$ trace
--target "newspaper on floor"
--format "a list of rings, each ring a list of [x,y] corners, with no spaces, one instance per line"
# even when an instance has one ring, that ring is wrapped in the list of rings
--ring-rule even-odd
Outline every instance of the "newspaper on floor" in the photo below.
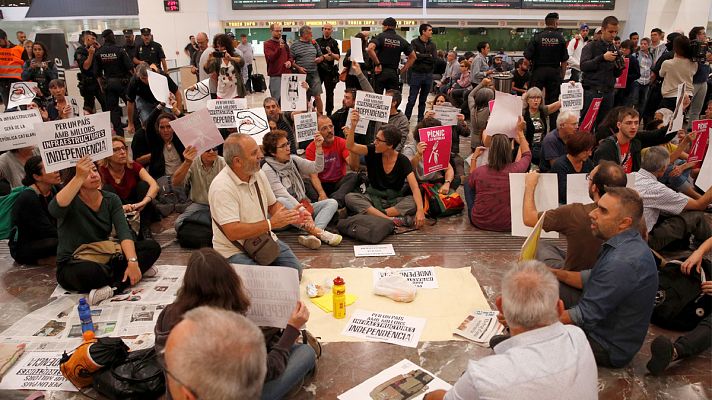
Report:
[[[61,374],[59,367],[62,352],[30,352],[21,357],[7,372],[0,383],[0,389],[11,390],[31,390],[54,391],[58,390],[65,391],[77,391],[78,389]]]
[[[425,394],[437,390],[450,390],[452,386],[428,371],[408,360],[405,359],[384,370],[355,387],[338,396],[339,400],[387,399],[399,399],[418,400],[423,399]]]
[[[498,311],[492,311],[476,310],[471,312],[453,332],[458,335],[474,342],[479,345],[487,347],[491,338],[496,335],[502,334],[504,327],[497,319]]]
[[[112,303],[147,304],[170,304],[175,300],[178,289],[181,287],[186,266],[166,265],[157,267],[158,272],[154,277],[143,277],[138,284],[127,289],[108,300],[104,300],[101,304]]]

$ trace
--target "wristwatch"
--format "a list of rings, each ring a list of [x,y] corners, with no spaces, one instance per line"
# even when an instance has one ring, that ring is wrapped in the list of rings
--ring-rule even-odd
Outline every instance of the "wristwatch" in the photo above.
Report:
[[[133,258],[130,258],[126,261],[131,262],[133,262],[137,263],[138,261],[139,260],[135,257],[131,257]]]

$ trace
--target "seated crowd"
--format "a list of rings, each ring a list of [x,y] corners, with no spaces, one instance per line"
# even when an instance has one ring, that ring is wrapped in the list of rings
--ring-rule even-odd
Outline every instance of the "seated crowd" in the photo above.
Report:
[[[445,169],[426,175],[423,160],[426,146],[419,129],[442,126],[433,111],[418,108],[417,126],[410,130],[410,119],[400,110],[401,92],[390,87],[384,92],[392,97],[388,123],[369,122],[365,134],[355,132],[362,116],[355,110],[356,85],[366,92],[375,92],[361,64],[352,62],[341,108],[329,116],[319,113],[315,137],[308,143],[295,141],[294,112],[282,112],[277,98],[267,97],[263,103],[271,129],[258,143],[252,136],[223,129],[224,144],[200,153],[194,146],[184,146],[170,123],[183,117],[179,90],[169,106],[156,100],[146,88],[148,64],[139,64],[129,86],[129,131],[136,131],[130,148],[120,134],[112,138],[113,155],[95,163],[87,156],[66,171],[47,173],[36,147],[19,148],[0,155],[0,193],[24,187],[14,202],[9,248],[17,263],[56,266],[56,281],[65,289],[88,294],[89,304],[97,304],[153,275],[162,247],[152,238],[151,223],[176,211],[175,230],[179,244],[193,249],[177,299],[161,312],[155,331],[172,398],[283,398],[298,389],[315,370],[317,355],[311,347],[297,340],[310,315],[306,306],[298,302],[284,330],[261,330],[244,317],[250,304],[249,295],[230,264],[271,265],[296,269],[301,280],[303,263],[276,233],[290,228],[299,231],[298,243],[309,249],[339,245],[344,238],[333,230],[338,219],[363,214],[391,221],[396,228],[427,229],[424,185],[433,184],[441,196],[451,196],[462,186],[470,228],[507,233],[513,228],[510,173],[526,173],[522,209],[523,223],[531,228],[541,221],[543,231],[561,233],[568,244],[565,249],[541,239],[535,260],[517,263],[505,273],[496,305],[509,332],[491,343],[495,354],[472,362],[450,391],[429,392],[425,399],[526,398],[535,390],[544,397],[597,398],[597,367],[622,368],[629,364],[640,350],[647,335],[659,288],[658,265],[666,251],[694,250],[681,265],[680,274],[700,274],[712,247],[712,188],[702,191],[695,185],[702,160],[687,161],[699,132],[670,131],[656,113],[644,119],[649,129],[640,129],[642,111],[631,106],[602,107],[595,133],[578,129],[583,114],[561,109],[559,100],[546,105],[543,91],[534,85],[514,91],[524,95],[514,137],[486,130],[490,100],[497,99],[490,73],[506,69],[501,56],[486,70],[489,44],[483,43],[474,59],[457,62],[457,53],[447,53],[449,77],[436,90],[433,105],[461,105],[463,110],[452,129],[450,161]],[[204,71],[216,81],[217,98],[242,98],[249,92],[243,81],[244,60],[227,35],[216,35],[213,45],[225,58],[205,54]],[[653,341],[648,369],[658,375],[672,362],[700,353],[712,345],[712,325],[707,314],[693,330],[673,342],[662,336]],[[78,116],[64,95],[64,83],[47,70],[42,93],[53,101],[36,105],[45,121]],[[544,211],[536,195],[542,173],[557,174],[559,207]],[[573,174],[584,174],[590,200],[584,204],[568,200],[567,180]],[[35,43],[28,67],[43,62],[47,50]],[[275,254],[268,258],[253,249],[254,242],[273,243]],[[470,137],[471,153],[461,156],[459,136]],[[664,64],[660,74],[672,77],[675,64]],[[321,112],[320,88],[309,92]],[[708,280],[701,284],[701,292],[712,296],[712,286]],[[659,102],[664,107],[677,103],[666,94]],[[618,25],[608,18],[603,21],[602,29]],[[676,39],[674,54],[686,45]],[[524,74],[529,61],[516,63]],[[703,117],[712,119],[712,102]],[[199,330],[212,332],[209,338],[198,335]]]

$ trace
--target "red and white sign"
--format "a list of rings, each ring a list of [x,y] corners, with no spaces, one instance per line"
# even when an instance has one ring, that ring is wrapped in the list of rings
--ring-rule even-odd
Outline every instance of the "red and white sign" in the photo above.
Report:
[[[615,85],[614,87],[617,89],[626,88],[629,69],[629,65],[630,59],[628,58],[624,58],[625,66],[621,74],[616,80]]]
[[[426,143],[426,148],[423,155],[423,174],[427,175],[434,172],[447,169],[450,158],[452,135],[452,130],[451,126],[439,126],[435,127],[419,129],[419,136],[421,141]]]
[[[697,161],[696,167],[700,167],[709,145],[710,132],[709,131],[712,127],[712,120],[707,119],[705,120],[701,120],[693,121],[692,126],[693,131],[697,132],[697,136],[690,149],[689,153],[688,162]]]
[[[583,121],[579,129],[584,132],[591,132],[595,123],[596,119],[600,106],[602,102],[602,98],[594,98],[591,103]]]

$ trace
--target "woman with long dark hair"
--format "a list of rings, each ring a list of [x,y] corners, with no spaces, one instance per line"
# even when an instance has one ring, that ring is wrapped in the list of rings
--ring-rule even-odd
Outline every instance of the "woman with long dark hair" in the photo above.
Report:
[[[674,58],[664,61],[661,66],[659,76],[664,78],[661,89],[662,98],[661,106],[674,111],[676,107],[677,93],[677,89],[679,85],[684,83],[683,96],[691,98],[693,91],[693,77],[697,71],[699,64],[691,60],[691,53],[690,40],[684,36],[679,36],[673,40]]]
[[[220,34],[215,36],[213,43],[214,52],[210,54],[207,62],[204,68],[206,72],[217,78],[217,97],[221,99],[244,98],[246,94],[246,89],[242,75],[242,69],[244,65],[244,61],[241,57],[237,55],[230,37],[225,34]]]
[[[202,306],[211,306],[246,315],[251,303],[248,294],[234,268],[221,255],[211,248],[204,248],[193,252],[188,262],[182,285],[178,292],[176,300],[162,311],[158,318],[155,330],[157,351],[162,350],[172,329],[187,311]],[[279,333],[269,328],[263,329],[267,346],[267,371],[261,399],[282,399],[294,388],[302,383],[305,376],[313,370],[316,362],[316,354],[308,344],[294,344],[300,334],[300,329],[309,319],[309,310],[299,301],[283,331]]]
[[[51,94],[49,88],[50,81],[58,78],[58,72],[55,63],[50,59],[47,48],[42,42],[37,41],[33,44],[30,59],[25,62],[21,76],[23,81],[35,82],[42,93],[43,97],[49,97]]]

